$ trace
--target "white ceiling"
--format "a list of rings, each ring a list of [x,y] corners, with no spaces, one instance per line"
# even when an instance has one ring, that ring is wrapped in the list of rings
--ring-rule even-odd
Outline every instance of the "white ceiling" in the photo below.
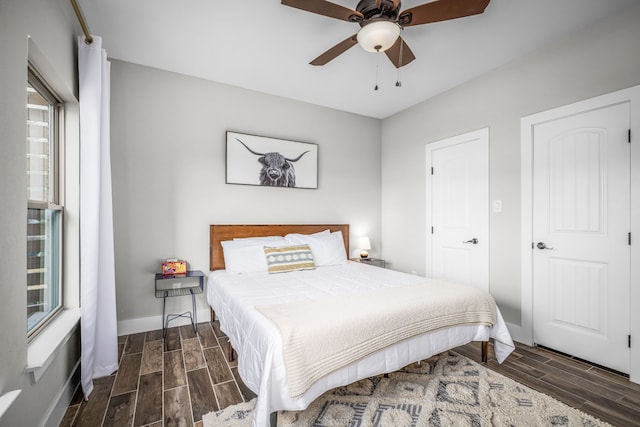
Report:
[[[101,36],[109,57],[271,94],[377,118],[384,118],[495,68],[602,18],[635,4],[640,0],[492,0],[483,14],[450,21],[405,28],[402,35],[418,59],[400,70],[401,87],[396,87],[397,71],[384,55],[380,55],[378,82],[379,90],[375,92],[377,55],[355,46],[325,66],[315,67],[307,63],[329,48],[358,31],[359,25],[310,13],[282,5],[275,0],[79,0],[92,34]],[[424,3],[430,0],[403,0],[402,10]],[[355,9],[357,0],[334,0],[339,4]]]

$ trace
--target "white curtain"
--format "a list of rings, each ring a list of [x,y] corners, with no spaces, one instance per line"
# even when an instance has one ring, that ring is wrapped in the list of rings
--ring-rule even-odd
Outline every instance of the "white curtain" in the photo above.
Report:
[[[114,256],[111,177],[110,148],[110,65],[100,37],[93,36],[93,44],[87,45],[83,36],[78,39],[78,50],[80,125],[80,235],[81,254],[80,267],[81,291],[81,383],[85,398],[93,391],[93,379],[113,373],[117,368],[117,333]]]

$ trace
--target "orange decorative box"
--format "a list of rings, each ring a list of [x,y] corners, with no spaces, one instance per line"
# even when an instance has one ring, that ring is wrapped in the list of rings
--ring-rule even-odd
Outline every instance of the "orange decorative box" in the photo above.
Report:
[[[176,260],[170,259],[172,260],[167,260],[162,262],[162,275],[169,275],[186,274],[187,270],[187,265],[186,261],[182,260]]]

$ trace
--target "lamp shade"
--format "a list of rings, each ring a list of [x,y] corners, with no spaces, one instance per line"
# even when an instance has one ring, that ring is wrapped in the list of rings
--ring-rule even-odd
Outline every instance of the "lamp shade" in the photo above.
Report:
[[[382,52],[390,48],[396,41],[400,34],[400,27],[395,22],[382,20],[369,23],[360,29],[357,35],[358,42],[363,49],[370,52]]]
[[[369,238],[365,236],[366,237],[361,237],[359,238],[358,247],[360,249],[369,250],[371,249],[370,240]]]

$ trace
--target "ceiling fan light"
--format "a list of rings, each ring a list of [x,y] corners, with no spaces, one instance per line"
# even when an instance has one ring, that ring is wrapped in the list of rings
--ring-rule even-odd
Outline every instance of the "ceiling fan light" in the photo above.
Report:
[[[382,20],[369,23],[360,29],[357,35],[358,42],[363,49],[369,52],[382,52],[390,48],[395,43],[399,36],[401,29],[395,22]]]

